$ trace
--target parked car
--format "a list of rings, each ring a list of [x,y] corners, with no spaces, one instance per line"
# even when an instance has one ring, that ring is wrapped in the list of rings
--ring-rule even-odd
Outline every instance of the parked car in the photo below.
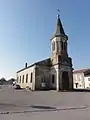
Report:
[[[16,84],[12,87],[14,87],[14,89],[21,89],[20,85]]]

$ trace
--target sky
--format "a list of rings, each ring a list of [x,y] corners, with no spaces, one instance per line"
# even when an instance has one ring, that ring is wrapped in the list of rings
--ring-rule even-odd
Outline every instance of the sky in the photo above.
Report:
[[[42,60],[51,56],[51,44],[50,39],[54,32],[57,18],[57,9],[60,9],[60,18],[62,22],[66,35],[68,35],[68,48],[69,56],[72,57],[73,64],[73,68],[75,69],[90,68],[90,51],[89,53],[90,47],[90,0],[0,0],[0,78],[4,77],[7,79],[12,78],[10,77],[15,77],[17,71],[24,67],[26,62],[27,62],[29,66],[31,64],[40,60]]]

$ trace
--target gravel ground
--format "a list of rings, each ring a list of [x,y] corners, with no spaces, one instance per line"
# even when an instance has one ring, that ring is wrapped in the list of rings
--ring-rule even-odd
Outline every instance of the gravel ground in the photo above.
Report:
[[[90,120],[90,92],[65,92],[47,91],[34,91],[36,92],[21,90],[15,90],[9,86],[3,86],[1,90],[0,88],[0,119],[6,120],[17,120],[15,119],[22,120],[40,120],[44,119],[58,120],[67,120],[65,119],[73,120],[77,120],[75,119],[82,120]]]

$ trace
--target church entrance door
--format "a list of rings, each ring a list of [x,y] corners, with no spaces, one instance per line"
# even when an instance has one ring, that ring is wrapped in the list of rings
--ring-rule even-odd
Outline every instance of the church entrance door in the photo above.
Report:
[[[62,74],[62,86],[63,90],[68,90],[69,88],[69,79],[68,72],[64,71]]]

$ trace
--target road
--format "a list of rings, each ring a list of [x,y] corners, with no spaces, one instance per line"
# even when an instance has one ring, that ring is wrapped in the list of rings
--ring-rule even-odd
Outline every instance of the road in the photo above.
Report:
[[[90,92],[65,92],[47,91],[36,91],[34,92],[22,90],[15,90],[10,87],[2,87],[4,88],[0,89],[0,119],[9,120],[17,120],[15,119],[22,120],[40,120],[44,119],[58,120],[67,120],[65,119],[74,120],[90,120]]]

